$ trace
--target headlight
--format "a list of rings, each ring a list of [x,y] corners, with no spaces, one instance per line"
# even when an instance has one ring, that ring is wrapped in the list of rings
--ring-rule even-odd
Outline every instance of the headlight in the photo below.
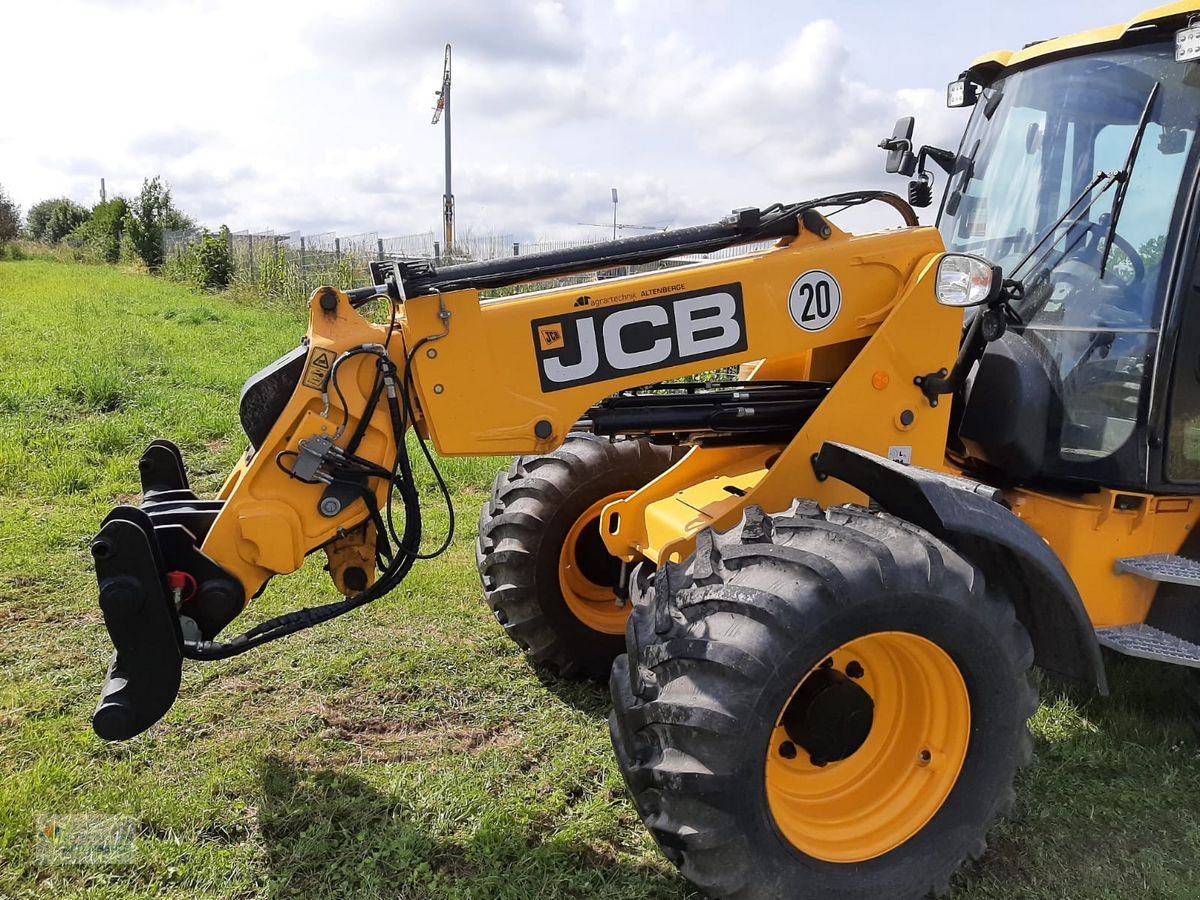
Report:
[[[978,257],[965,254],[945,254],[939,264],[936,279],[935,295],[940,304],[953,307],[972,307],[991,301],[999,294],[1002,278],[1001,269]]]

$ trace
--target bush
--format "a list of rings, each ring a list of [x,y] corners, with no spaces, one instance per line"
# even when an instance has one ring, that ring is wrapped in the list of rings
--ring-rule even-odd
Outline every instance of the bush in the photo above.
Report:
[[[132,252],[153,272],[159,271],[163,264],[163,229],[190,229],[195,225],[188,217],[174,207],[169,187],[156,175],[153,179],[146,179],[138,196],[128,203],[128,209],[124,218],[124,230]]]
[[[0,249],[18,236],[20,229],[21,216],[20,209],[0,185]]]
[[[219,232],[214,234],[205,229],[201,241],[196,248],[203,285],[205,288],[225,287],[229,285],[233,269],[233,262],[231,253],[229,229],[223,225]]]
[[[58,243],[89,219],[90,215],[87,209],[65,197],[45,200],[33,205],[27,215],[28,229],[30,236],[35,240],[53,244]]]
[[[90,219],[77,228],[69,235],[70,239],[86,245],[94,254],[105,262],[114,263],[119,261],[122,229],[125,217],[128,212],[128,205],[123,197],[115,197],[114,199],[96,204],[91,211]]]
[[[228,228],[223,226],[217,234],[204,229],[201,233],[199,240],[186,248],[175,252],[163,262],[162,273],[170,279],[189,283],[201,289],[223,288],[229,286],[233,273],[233,261],[230,249],[230,237]]]

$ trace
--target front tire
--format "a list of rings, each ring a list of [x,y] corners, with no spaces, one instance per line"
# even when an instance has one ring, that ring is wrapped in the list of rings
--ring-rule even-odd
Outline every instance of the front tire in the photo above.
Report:
[[[987,829],[1012,805],[1014,775],[1031,757],[1026,721],[1038,702],[1028,676],[1034,653],[1006,598],[988,589],[977,569],[949,546],[900,519],[851,507],[827,511],[803,501],[775,518],[751,506],[740,525],[723,534],[703,532],[691,559],[659,570],[644,592],[636,592],[627,634],[628,654],[616,660],[611,679],[614,707],[609,723],[620,766],[639,812],[664,852],[697,887],[714,897],[851,899],[915,898],[942,893],[961,863],[984,853]]]

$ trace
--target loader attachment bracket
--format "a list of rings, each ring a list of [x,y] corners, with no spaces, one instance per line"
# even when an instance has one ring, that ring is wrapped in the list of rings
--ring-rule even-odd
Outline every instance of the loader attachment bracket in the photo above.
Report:
[[[245,607],[245,593],[237,579],[201,551],[200,545],[222,507],[222,500],[202,500],[190,489],[180,449],[167,440],[154,440],[138,460],[142,486],[142,506],[119,505],[108,514],[90,546],[95,565],[101,614],[115,650],[92,719],[94,731],[105,740],[126,740],[156,723],[174,703],[180,686],[183,658],[195,654],[190,648],[217,635]]]
[[[115,650],[92,722],[97,735],[107,740],[125,740],[147,729],[165,714],[177,696],[182,674],[182,637],[178,616],[164,580],[164,568],[149,514],[133,507],[123,506],[112,510],[91,545],[99,586],[101,611]]]
[[[961,477],[896,463],[861,449],[826,441],[813,464],[819,475],[836,478],[864,492],[883,509],[926,530],[955,547],[979,566],[990,583],[1001,586],[1012,600],[1018,617],[1031,636],[1037,665],[1047,670],[1094,685],[1104,695],[1108,690],[1100,648],[1079,592],[1059,559],[1036,532],[999,501],[999,492],[989,486]]]

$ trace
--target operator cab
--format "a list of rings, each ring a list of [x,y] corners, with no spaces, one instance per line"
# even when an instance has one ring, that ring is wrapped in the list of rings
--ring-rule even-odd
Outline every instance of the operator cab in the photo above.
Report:
[[[1127,32],[1119,47],[1021,65],[979,64],[950,90],[951,103],[975,106],[951,170],[937,223],[948,251],[982,256],[1015,283],[1009,303],[1015,314],[1003,336],[989,345],[956,398],[957,452],[966,464],[1010,482],[1165,490],[1200,481],[1200,387],[1194,338],[1174,366],[1174,348],[1181,323],[1188,334],[1200,335],[1200,321],[1188,329],[1185,320],[1198,314],[1171,300],[1189,294],[1191,283],[1177,276],[1183,259],[1189,275],[1195,244],[1189,220],[1199,149],[1195,140],[1200,113],[1200,62],[1175,62],[1174,22]],[[921,165],[915,195],[930,178]],[[1169,435],[1156,430],[1164,420],[1174,421]],[[1174,402],[1171,417],[1154,412]]]

